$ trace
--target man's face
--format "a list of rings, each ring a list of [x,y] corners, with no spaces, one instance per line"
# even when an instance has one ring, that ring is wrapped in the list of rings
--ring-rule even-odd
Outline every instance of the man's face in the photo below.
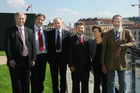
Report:
[[[26,16],[24,15],[17,15],[15,19],[17,25],[21,27],[24,26],[26,20]]]
[[[122,18],[120,17],[115,17],[113,21],[113,24],[114,28],[120,28],[120,27],[122,24]]]
[[[62,20],[60,19],[55,19],[54,22],[54,26],[56,30],[60,30],[62,26]]]
[[[37,27],[41,27],[43,24],[44,20],[45,20],[43,16],[39,16],[35,19],[35,23]]]
[[[85,29],[84,25],[77,25],[76,30],[76,32],[80,35],[82,35],[84,33],[84,29]]]

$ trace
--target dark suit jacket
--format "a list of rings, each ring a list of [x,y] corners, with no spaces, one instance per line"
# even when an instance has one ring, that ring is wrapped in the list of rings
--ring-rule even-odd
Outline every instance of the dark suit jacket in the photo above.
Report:
[[[7,63],[9,66],[9,61],[13,60],[18,64],[20,64],[20,62],[16,60],[20,60],[21,56],[22,58],[23,48],[23,43],[19,32],[17,27],[15,26],[12,27],[7,30],[6,45],[5,49],[6,51],[7,59]],[[33,32],[32,30],[26,27],[24,27],[25,35],[25,42],[28,49],[28,55],[29,63],[29,67],[31,67],[31,60],[35,60],[36,56],[35,55],[35,42]]]
[[[55,31],[56,33],[55,29],[52,30],[47,32],[48,46],[48,53],[50,60],[50,62],[55,60],[56,55],[56,51],[55,38]],[[68,41],[69,43],[70,32],[65,30],[62,30],[62,51],[63,59],[63,63],[67,63],[68,62],[67,58],[68,60],[68,43],[69,45]]]
[[[89,53],[89,44],[88,40],[84,35],[84,41],[83,39],[84,46],[82,45],[81,44],[79,39],[76,34],[70,38],[69,43],[70,41],[69,48],[69,67],[73,66],[75,67],[75,71],[78,72],[85,72],[89,71],[91,67],[91,63]]]
[[[97,45],[96,39],[89,39],[89,51],[91,59],[92,61],[94,58],[96,53],[96,49]]]

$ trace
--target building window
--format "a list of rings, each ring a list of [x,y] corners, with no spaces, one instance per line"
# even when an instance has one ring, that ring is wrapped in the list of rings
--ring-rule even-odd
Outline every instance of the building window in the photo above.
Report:
[[[140,36],[140,32],[139,30],[139,34]]]
[[[134,36],[135,41],[136,40],[136,36]]]
[[[138,48],[140,48],[140,42],[138,45]]]
[[[140,41],[140,35],[138,40]]]
[[[136,35],[136,31],[134,31],[134,35]]]

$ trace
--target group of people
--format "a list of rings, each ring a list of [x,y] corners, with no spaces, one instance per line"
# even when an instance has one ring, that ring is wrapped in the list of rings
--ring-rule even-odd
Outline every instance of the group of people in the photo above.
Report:
[[[31,93],[43,93],[44,87],[43,83],[45,79],[46,65],[47,61],[49,63],[52,82],[52,87],[53,93],[66,93],[67,89],[66,73],[67,69],[67,64],[69,67],[71,72],[72,84],[72,93],[85,93],[89,93],[88,88],[89,75],[91,69],[93,69],[94,79],[94,89],[93,93],[100,93],[100,85],[102,85],[102,93],[115,93],[115,70],[118,74],[119,84],[119,93],[126,93],[126,85],[127,87],[126,77],[127,65],[125,57],[126,57],[126,51],[128,47],[133,47],[137,45],[130,31],[126,29],[122,28],[122,17],[119,15],[114,15],[112,21],[113,25],[113,29],[104,33],[103,29],[99,26],[93,26],[92,29],[94,39],[87,38],[84,34],[85,29],[85,25],[83,22],[79,22],[75,23],[75,29],[76,33],[73,35],[68,31],[64,30],[62,23],[63,23],[62,19],[58,17],[53,19],[53,23],[54,29],[50,31],[45,31],[42,25],[45,19],[45,14],[37,14],[35,18],[35,22],[32,27],[28,27],[24,26],[26,19],[26,15],[20,11],[15,14],[15,19],[16,25],[8,29],[7,28],[6,47],[5,47],[7,58],[7,65],[8,65],[12,83],[12,87],[13,93],[29,93],[29,82],[31,79]],[[79,87],[81,82],[81,88]]]

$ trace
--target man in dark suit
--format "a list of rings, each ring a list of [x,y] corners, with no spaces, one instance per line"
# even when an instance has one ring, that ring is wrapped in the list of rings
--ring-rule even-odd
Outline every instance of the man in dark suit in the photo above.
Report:
[[[72,93],[80,93],[80,90],[81,88],[81,93],[88,93],[88,85],[89,77],[89,73],[91,66],[89,52],[89,45],[87,37],[84,34],[84,28],[85,30],[84,23],[82,22],[78,22],[75,24],[76,28],[76,34],[70,38],[69,43],[69,66],[71,71],[73,84],[72,87]],[[80,82],[82,87],[80,88]]]
[[[35,19],[35,23],[34,26],[31,27],[31,28],[33,31],[35,35],[35,39],[36,51],[36,62],[35,66],[31,69],[31,92],[34,93],[42,93],[44,88],[43,83],[45,79],[46,65],[48,59],[47,52],[47,46],[46,41],[47,43],[46,37],[46,33],[47,31],[43,29],[42,25],[45,19],[45,15],[43,14],[37,14]]]
[[[50,31],[47,33],[48,41],[48,51],[50,62],[49,60],[50,64],[50,68],[52,80],[53,89],[53,93],[65,93],[66,91],[66,76],[67,62],[67,58],[68,42],[70,34],[69,31],[63,30],[62,27],[62,19],[60,18],[55,18],[53,21],[53,22],[55,29]],[[59,91],[58,84],[59,86],[58,81],[59,83],[58,78],[58,74],[60,71],[60,89]]]
[[[6,47],[7,63],[8,67],[9,67],[11,79],[12,81],[12,85],[13,93],[29,93],[29,73],[31,65],[34,66],[35,64],[35,45],[33,31],[30,29],[24,26],[24,24],[26,20],[26,16],[25,14],[21,12],[17,12],[15,16],[16,25],[8,29],[7,32],[8,32],[6,40]]]

